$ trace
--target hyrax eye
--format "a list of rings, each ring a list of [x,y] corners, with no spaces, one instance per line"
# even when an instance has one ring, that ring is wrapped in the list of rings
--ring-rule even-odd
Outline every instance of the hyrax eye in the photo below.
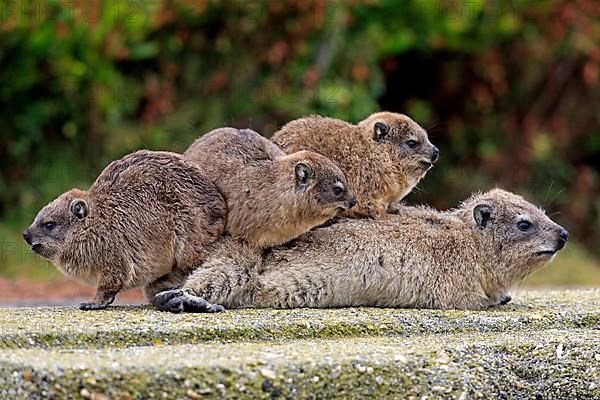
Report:
[[[333,190],[334,195],[338,196],[342,195],[343,191],[344,191],[343,188],[342,188],[338,186],[334,186],[332,190]]]
[[[406,145],[410,148],[415,148],[418,144],[418,142],[414,140],[408,140],[407,142],[406,140]]]
[[[43,224],[43,227],[48,230],[52,230],[56,227],[56,223],[54,222],[47,222]]]
[[[518,229],[522,231],[526,231],[531,228],[532,224],[528,221],[519,221],[517,224]]]

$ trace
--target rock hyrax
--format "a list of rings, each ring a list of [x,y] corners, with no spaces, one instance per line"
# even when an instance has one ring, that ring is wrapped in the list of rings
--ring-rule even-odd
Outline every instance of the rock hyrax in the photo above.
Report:
[[[66,275],[97,287],[97,293],[92,302],[80,304],[82,309],[100,309],[108,306],[119,291],[147,285],[147,296],[152,299],[155,293],[168,287],[159,283],[157,289],[152,289],[152,283],[162,277],[163,282],[172,273],[184,276],[200,264],[205,256],[207,245],[217,240],[224,230],[226,219],[226,203],[217,188],[196,166],[183,160],[180,155],[166,152],[138,151],[108,165],[88,191],[73,189],[63,194],[43,208],[23,236],[34,252],[51,261]]]
[[[344,173],[348,181],[350,190],[354,192],[358,200],[357,205],[345,214],[351,217],[380,217],[389,211],[395,211],[395,203],[405,197],[427,173],[439,157],[439,150],[429,142],[427,132],[406,115],[388,112],[378,112],[355,125],[337,119],[315,116],[298,119],[288,123],[273,135],[272,140],[287,152],[310,150],[319,152],[337,163]]]
[[[514,284],[551,261],[556,253],[564,247],[569,233],[546,216],[544,212],[517,195],[498,189],[486,193],[475,195],[454,210],[442,212],[423,207],[405,207],[397,214],[385,219],[344,219],[335,224],[314,230],[287,245],[274,249],[257,261],[251,256],[251,262],[261,262],[264,273],[253,277],[242,289],[231,290],[237,279],[231,276],[224,286],[216,287],[203,280],[205,274],[193,273],[182,289],[157,294],[158,308],[173,311],[187,310],[200,298],[229,307],[273,307],[277,308],[366,306],[450,309],[481,309],[506,302],[505,292]],[[228,264],[227,259],[215,260],[208,256],[205,264]],[[241,263],[237,254],[230,262]]]
[[[357,200],[347,188],[347,183],[343,173],[332,161],[321,155],[310,151],[302,151],[287,155],[277,146],[256,132],[248,129],[219,128],[197,139],[184,154],[184,158],[195,163],[212,179],[225,198],[228,208],[227,233],[259,248],[266,248],[282,244],[325,222],[352,207]]]

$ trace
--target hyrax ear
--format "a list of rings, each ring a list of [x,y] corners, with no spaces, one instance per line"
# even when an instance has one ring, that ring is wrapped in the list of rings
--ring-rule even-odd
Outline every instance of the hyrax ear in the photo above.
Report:
[[[296,179],[299,184],[306,185],[312,177],[314,173],[312,168],[307,164],[302,162],[298,162],[295,167],[295,171]]]
[[[376,122],[374,126],[374,139],[379,142],[382,142],[385,138],[389,132],[390,128],[389,127],[386,123],[380,122]]]
[[[70,209],[71,211],[77,218],[82,219],[86,217],[88,213],[88,208],[87,204],[84,200],[80,199],[76,199],[71,202]]]
[[[486,227],[491,219],[493,215],[495,210],[493,206],[487,203],[482,203],[475,206],[473,210],[473,217],[475,221],[477,226],[482,229]]]

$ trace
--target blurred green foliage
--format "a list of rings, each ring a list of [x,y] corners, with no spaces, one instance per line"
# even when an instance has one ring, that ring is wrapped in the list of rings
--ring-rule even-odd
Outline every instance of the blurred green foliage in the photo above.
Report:
[[[315,112],[356,122],[377,109],[405,112],[429,129],[432,141],[441,148],[441,162],[410,200],[448,208],[471,192],[497,185],[518,191],[547,208],[580,241],[596,251],[600,246],[600,7],[595,0],[486,1],[370,0],[211,1],[115,0],[69,2],[24,0],[0,2],[0,217],[13,232],[27,225],[41,206],[72,186],[87,187],[108,162],[140,147],[183,151],[196,137],[215,127],[229,125],[254,128],[268,136],[286,121]]]

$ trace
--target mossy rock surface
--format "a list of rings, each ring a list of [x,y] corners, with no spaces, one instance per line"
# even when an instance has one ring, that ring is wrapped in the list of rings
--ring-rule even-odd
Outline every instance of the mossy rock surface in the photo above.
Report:
[[[533,292],[518,294],[510,305],[480,312],[357,308],[326,310],[236,310],[218,314],[172,314],[157,312],[148,307],[114,307],[100,312],[83,312],[73,308],[38,308],[0,309],[2,332],[0,339],[0,399],[37,398],[92,398],[96,399],[169,398],[268,398],[272,397],[319,398],[363,398],[370,395],[381,398],[423,397],[436,398],[600,398],[600,289],[581,291]]]
[[[228,341],[352,337],[357,336],[403,336],[426,335],[435,333],[532,331],[544,329],[577,328],[590,328],[600,325],[600,288],[582,291],[532,292],[520,295],[509,305],[483,311],[455,311],[364,308],[273,310],[231,310],[217,314],[172,314],[157,311],[148,306],[113,306],[106,310],[85,312],[74,307],[61,307],[1,309],[2,331],[0,338],[0,348],[24,348],[28,347],[51,348],[108,348],[162,344],[186,344],[217,340]]]

